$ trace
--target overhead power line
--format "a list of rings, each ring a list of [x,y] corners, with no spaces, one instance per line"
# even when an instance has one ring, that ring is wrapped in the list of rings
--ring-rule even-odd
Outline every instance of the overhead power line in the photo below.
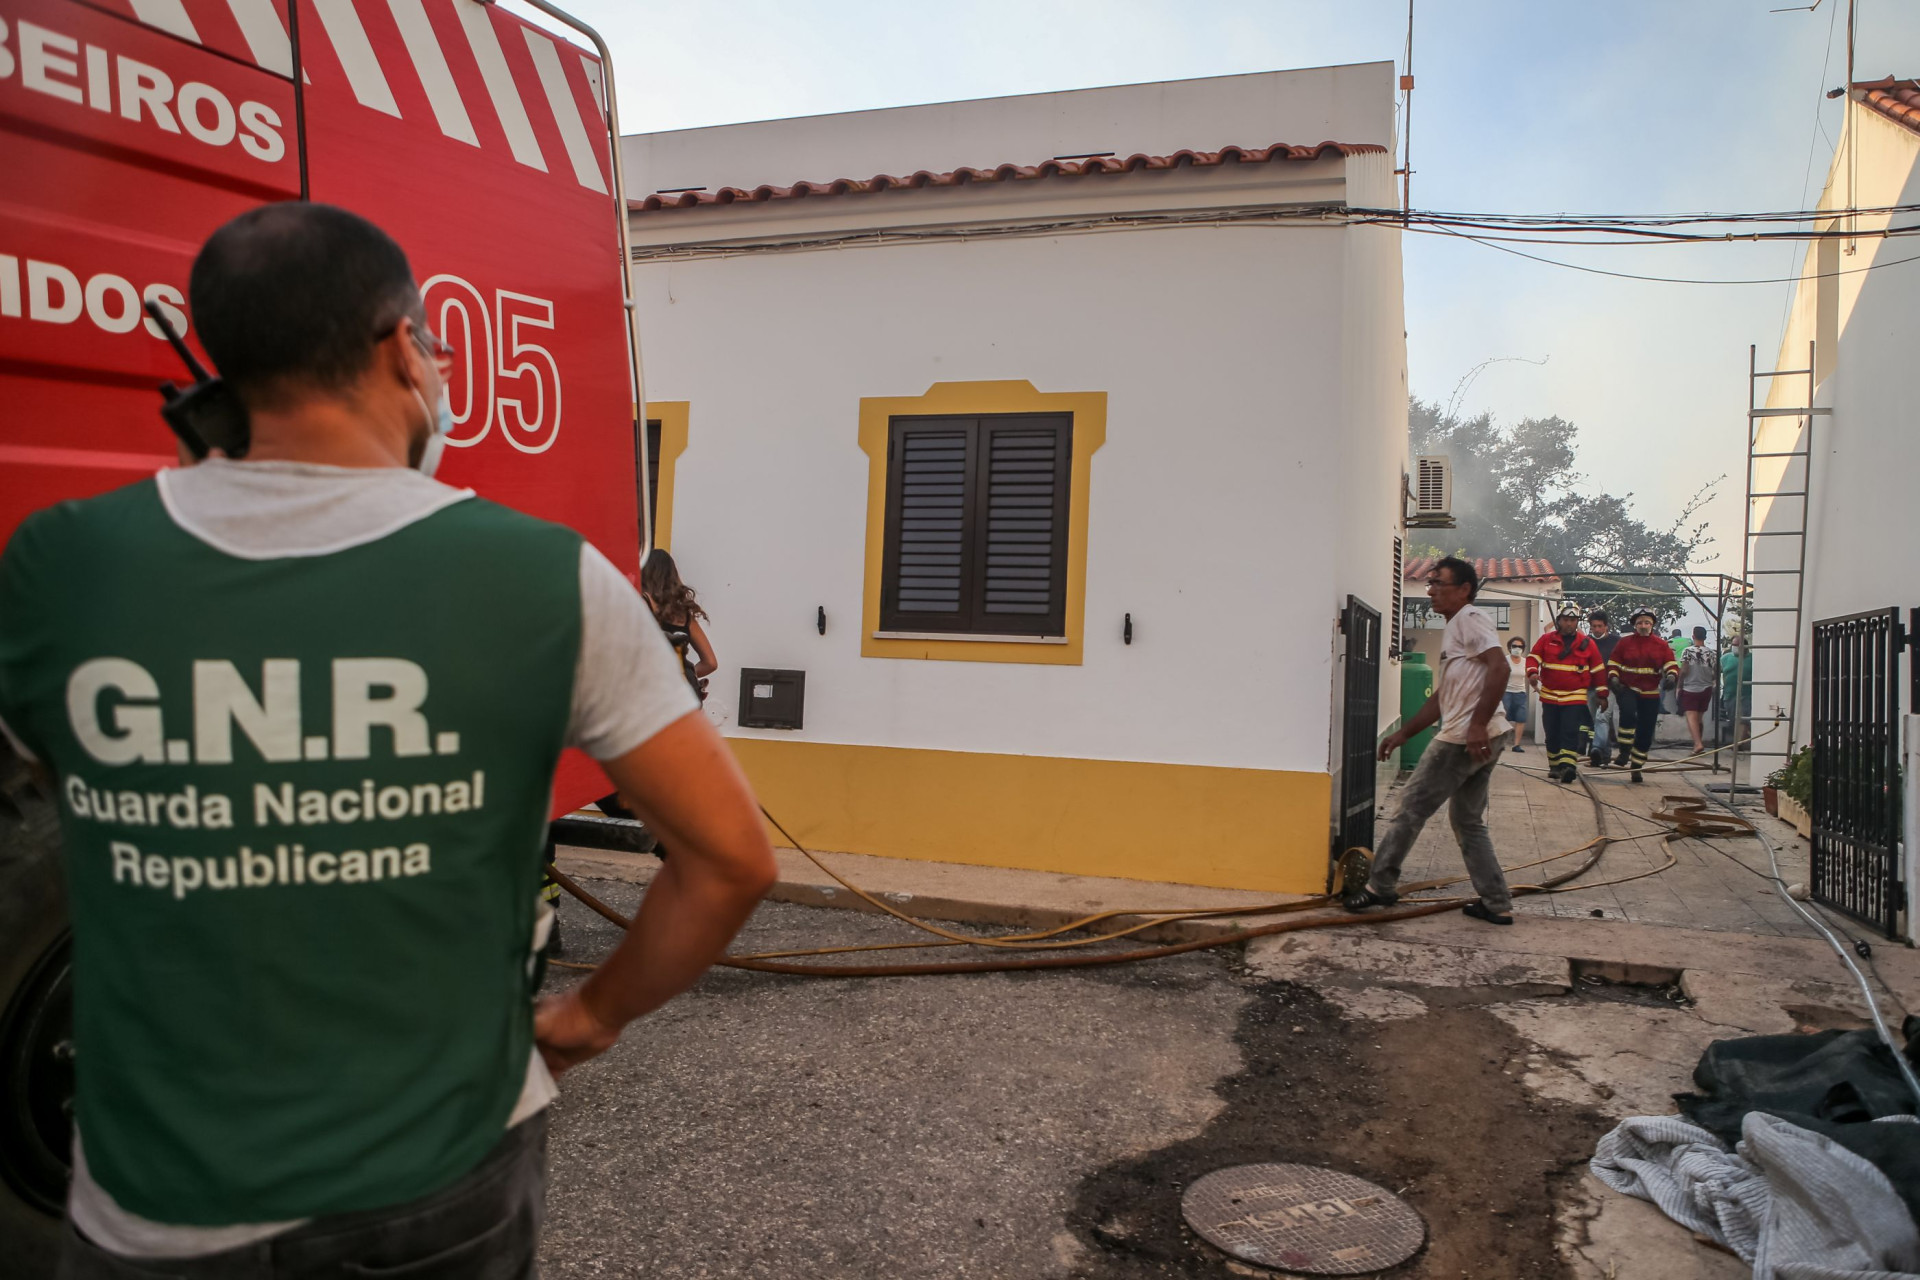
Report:
[[[1452,229],[1507,237],[1518,243],[1592,245],[1724,243],[1896,237],[1920,234],[1920,223],[1893,225],[1894,218],[1920,215],[1920,203],[1855,209],[1733,213],[1694,213],[1651,215],[1517,215],[1350,208],[1350,221],[1366,225],[1397,225],[1409,229]],[[1851,222],[1861,217],[1885,217],[1890,224],[1876,232],[1862,232],[1837,225],[1843,217]]]
[[[1514,249],[1496,240],[1442,229],[1435,229],[1426,233],[1448,235],[1540,263],[1587,273],[1646,282],[1697,285],[1760,285],[1797,282],[1802,279],[1823,279],[1862,273],[1919,261],[1920,255],[1873,263],[1867,266],[1799,276],[1729,279],[1674,277],[1624,272],[1572,263]]]

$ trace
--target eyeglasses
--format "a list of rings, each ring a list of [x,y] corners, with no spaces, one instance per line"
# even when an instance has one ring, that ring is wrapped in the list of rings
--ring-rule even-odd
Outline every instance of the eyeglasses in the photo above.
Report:
[[[453,347],[423,323],[415,322],[413,326],[413,338],[430,359],[438,363],[448,363],[452,361],[456,353]],[[383,342],[398,330],[401,321],[412,317],[403,317],[374,335],[374,342]]]
[[[455,354],[455,348],[423,325],[415,327],[415,335],[421,346],[432,359],[440,363],[451,362]]]

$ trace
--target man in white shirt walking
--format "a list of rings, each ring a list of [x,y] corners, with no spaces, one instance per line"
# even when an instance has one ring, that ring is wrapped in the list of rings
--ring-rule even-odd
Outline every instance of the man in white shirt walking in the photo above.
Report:
[[[1413,719],[1386,737],[1379,746],[1380,759],[1437,721],[1443,726],[1405,786],[1399,810],[1378,846],[1367,886],[1347,890],[1342,903],[1353,912],[1395,904],[1401,866],[1427,820],[1445,803],[1450,803],[1450,820],[1478,899],[1462,908],[1467,915],[1493,924],[1511,925],[1511,896],[1485,821],[1491,777],[1501,740],[1511,727],[1499,708],[1506,686],[1507,664],[1493,620],[1471,604],[1479,586],[1476,569],[1466,560],[1446,556],[1434,565],[1426,584],[1434,609],[1447,619],[1440,652],[1440,670],[1436,690]]]

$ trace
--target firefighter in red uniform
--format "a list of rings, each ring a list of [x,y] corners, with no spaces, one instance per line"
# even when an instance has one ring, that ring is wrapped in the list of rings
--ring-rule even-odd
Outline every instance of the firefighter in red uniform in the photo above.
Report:
[[[1655,634],[1656,617],[1652,611],[1642,608],[1631,617],[1633,632],[1620,638],[1607,665],[1610,675],[1622,688],[1616,768],[1632,764],[1631,781],[1644,782],[1642,770],[1648,759],[1661,706],[1661,685],[1666,674],[1678,675],[1678,662],[1667,640]]]
[[[1548,778],[1558,782],[1574,782],[1577,778],[1577,762],[1590,746],[1592,722],[1587,703],[1589,689],[1598,689],[1601,707],[1606,705],[1605,664],[1592,638],[1579,632],[1580,611],[1570,605],[1560,612],[1554,629],[1539,637],[1525,661],[1530,685],[1539,692],[1549,765]]]

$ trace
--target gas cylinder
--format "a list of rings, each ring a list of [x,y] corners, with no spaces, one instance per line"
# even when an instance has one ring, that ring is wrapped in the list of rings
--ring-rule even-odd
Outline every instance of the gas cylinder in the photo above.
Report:
[[[1413,650],[1404,654],[1401,669],[1400,715],[1402,724],[1409,722],[1422,708],[1435,690],[1435,674],[1423,653]],[[1400,769],[1412,770],[1437,731],[1437,725],[1428,728],[1413,736],[1400,748]]]

